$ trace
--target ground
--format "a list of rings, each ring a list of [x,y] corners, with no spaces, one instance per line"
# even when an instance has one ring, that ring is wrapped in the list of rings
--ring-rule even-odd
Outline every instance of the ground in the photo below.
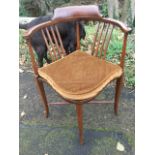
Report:
[[[49,105],[50,116],[46,119],[43,114],[43,107],[36,88],[35,86],[32,69],[22,66],[22,70],[25,72],[19,73],[19,84],[20,88],[19,93],[19,116],[20,120],[19,125],[20,129],[19,138],[20,143],[19,147],[20,151],[20,155],[134,155],[134,117],[135,119],[134,110],[134,90],[123,88],[120,101],[118,117],[114,115],[113,108],[113,104],[88,104],[84,105],[84,144],[80,146],[79,141],[76,116],[75,109],[74,105],[55,105],[53,106]],[[100,100],[113,98],[114,94],[114,83],[111,83],[95,100]],[[45,83],[45,88],[49,102],[60,102],[63,100]],[[119,141],[124,147],[123,152],[116,147]]]

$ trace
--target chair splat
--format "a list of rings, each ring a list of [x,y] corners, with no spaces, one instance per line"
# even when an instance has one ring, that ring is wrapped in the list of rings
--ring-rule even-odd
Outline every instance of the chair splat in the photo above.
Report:
[[[77,50],[80,49],[80,28],[78,20],[76,23],[76,32],[77,46],[76,48]]]
[[[56,61],[58,59],[57,56],[55,46],[52,40],[51,35],[48,29],[46,27],[46,32],[50,43],[52,47],[52,51],[50,51],[51,58],[53,55]],[[52,52],[54,53],[51,53]]]
[[[58,27],[55,25],[50,27],[46,27],[43,29],[41,29],[41,32],[42,36],[47,48],[52,61],[58,60],[58,59],[63,57],[67,54],[65,54],[65,50],[63,45],[62,40]]]
[[[105,59],[106,57],[107,50],[110,42],[114,27],[115,26],[109,23],[106,23],[102,22],[104,23],[99,22],[97,28],[96,33],[94,37],[94,42],[92,47],[93,55]]]
[[[51,57],[51,58],[53,62],[53,58],[52,53],[48,39],[45,34],[44,30],[42,29],[41,28],[41,32],[44,40],[47,48]],[[46,32],[47,32],[47,31],[46,30]]]
[[[109,32],[107,39],[107,41],[105,43],[104,54],[103,59],[106,59],[106,55],[107,51],[111,38],[113,32],[114,26],[115,25],[111,25],[111,29],[108,28]]]
[[[60,55],[62,58],[65,54],[65,52],[62,41],[60,34],[60,33],[57,26],[55,24],[55,28],[58,39],[59,44],[61,48],[60,52],[62,53]]]

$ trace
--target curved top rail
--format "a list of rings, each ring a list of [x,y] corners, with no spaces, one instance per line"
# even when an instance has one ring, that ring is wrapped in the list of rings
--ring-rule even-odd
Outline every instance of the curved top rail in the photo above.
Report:
[[[119,27],[120,27],[120,28],[123,32],[127,33],[131,31],[131,28],[128,27],[123,23],[117,20],[109,18],[98,17],[86,16],[80,17],[82,16],[76,16],[78,17],[73,17],[63,18],[65,19],[61,18],[57,19],[42,23],[35,26],[31,28],[25,32],[24,37],[27,39],[35,32],[42,28],[54,25],[59,23],[63,23],[77,20],[85,20],[100,21],[108,23],[110,23]]]
[[[103,20],[102,19],[102,17],[99,17],[85,16],[80,17],[82,16],[76,16],[76,17],[60,18],[45,22],[32,27],[25,32],[24,37],[27,39],[35,32],[42,28],[54,25],[61,23],[63,23],[79,20],[91,20],[96,21],[94,20],[99,21]]]
[[[97,5],[83,5],[81,6],[71,6],[59,8],[56,8],[54,11],[54,15],[52,19],[54,20],[57,19],[62,19],[72,17],[83,17],[87,16],[98,17],[102,17],[102,15],[100,13],[99,9]]]
[[[80,20],[87,20],[100,21],[112,24],[118,26],[123,32],[127,33],[131,31],[131,28],[128,27],[123,23],[117,20],[109,18],[105,18],[100,14],[98,6],[94,5],[84,5],[80,6],[73,6],[58,8],[54,10],[54,14],[53,18],[49,21],[44,23],[42,23],[31,28],[24,34],[25,38],[28,39],[31,35],[33,33],[42,28],[47,26],[51,26],[59,23],[63,23],[71,21]]]

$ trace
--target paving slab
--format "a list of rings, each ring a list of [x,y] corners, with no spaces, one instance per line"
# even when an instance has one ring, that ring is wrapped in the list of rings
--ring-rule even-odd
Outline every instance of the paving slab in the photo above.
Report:
[[[23,72],[19,72],[19,116],[20,120],[19,124],[20,130],[19,137],[20,147],[19,145],[20,155],[134,155],[134,133],[135,115],[134,111],[135,107],[135,101],[134,90],[123,88],[121,96],[119,108],[119,112],[118,116],[115,116],[113,110],[113,104],[88,104],[84,105],[84,145],[80,145],[79,142],[76,115],[75,106],[71,104],[69,105],[55,105],[53,106],[49,105],[50,116],[46,119],[43,114],[44,109],[36,88],[35,86],[33,74],[31,68],[22,68]],[[96,99],[96,100],[100,101],[114,98],[114,87],[112,82]],[[63,102],[59,95],[52,90],[46,83],[45,86],[45,90],[47,94],[47,98],[49,102]],[[124,148],[123,152],[117,149],[117,143],[121,143]]]

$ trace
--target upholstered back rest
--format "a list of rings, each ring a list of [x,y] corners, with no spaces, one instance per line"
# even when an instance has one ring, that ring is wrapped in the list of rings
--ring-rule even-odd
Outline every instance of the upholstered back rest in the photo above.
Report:
[[[42,33],[43,41],[46,45],[52,60],[52,62],[65,56],[68,51],[64,50],[63,42],[63,38],[60,34],[60,30],[58,25],[61,24],[73,22],[74,23],[75,31],[76,34],[74,35],[76,42],[76,49],[81,49],[95,56],[106,59],[106,54],[108,50],[108,47],[114,32],[119,29],[122,33],[123,34],[122,41],[122,47],[121,51],[122,51],[120,58],[120,66],[123,67],[124,65],[124,59],[126,51],[126,47],[127,37],[128,33],[131,29],[127,27],[122,23],[118,21],[115,20],[102,17],[100,13],[99,12],[98,7],[93,5],[89,5],[91,6],[79,6],[60,8],[56,9],[52,20],[38,25],[30,29],[26,32],[25,37],[27,40],[29,47],[32,62],[33,70],[34,68],[36,75],[37,73],[37,65],[36,65],[32,50],[31,43],[31,39],[33,35],[37,32],[38,32]],[[84,42],[86,41],[80,42],[80,26],[81,22],[84,22],[86,32],[86,36],[87,36],[87,27],[91,26],[93,30],[87,39],[89,39],[89,43]]]

